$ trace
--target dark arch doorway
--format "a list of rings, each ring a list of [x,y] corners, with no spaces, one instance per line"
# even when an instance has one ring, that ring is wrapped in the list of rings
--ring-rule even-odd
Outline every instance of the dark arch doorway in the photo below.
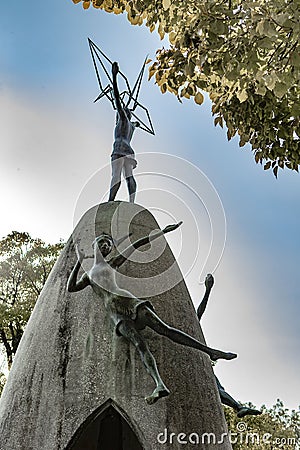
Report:
[[[143,449],[136,435],[126,420],[115,407],[110,404],[102,410],[102,412],[95,413],[83,423],[65,450],[143,450]]]

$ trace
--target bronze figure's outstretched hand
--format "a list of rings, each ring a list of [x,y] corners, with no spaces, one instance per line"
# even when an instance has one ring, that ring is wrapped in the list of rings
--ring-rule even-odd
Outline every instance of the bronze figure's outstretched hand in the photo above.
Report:
[[[76,245],[76,252],[78,260],[79,261],[81,262],[82,261],[85,259],[85,255],[83,251],[77,246],[79,245]]]
[[[162,233],[167,233],[175,230],[181,226],[183,222],[184,221],[180,221],[180,222],[176,224],[172,224],[167,226],[162,230],[164,232]]]
[[[221,403],[235,410],[237,414],[237,417],[241,418],[248,415],[259,415],[263,412],[246,406],[244,406],[234,399],[231,395],[227,393],[225,389],[221,384],[216,375],[215,378],[221,401]],[[212,274],[207,274],[205,280],[205,284],[206,290],[203,298],[197,310],[197,315],[200,323],[203,314],[206,308],[211,291],[214,284],[214,278]],[[211,358],[213,362],[215,358]],[[233,352],[231,355],[235,355]]]
[[[115,77],[119,71],[119,67],[117,62],[113,62],[112,67],[112,73]]]

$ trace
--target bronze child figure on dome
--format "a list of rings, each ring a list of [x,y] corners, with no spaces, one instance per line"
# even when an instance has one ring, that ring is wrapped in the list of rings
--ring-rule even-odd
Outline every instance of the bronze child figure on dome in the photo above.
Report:
[[[97,237],[93,243],[94,253],[94,262],[92,268],[78,280],[77,279],[81,263],[85,257],[83,253],[78,250],[78,259],[69,277],[67,288],[69,292],[76,292],[90,286],[96,294],[102,299],[114,325],[115,332],[134,345],[137,350],[146,369],[155,382],[155,388],[151,395],[144,398],[148,404],[153,404],[160,398],[166,396],[170,393],[161,378],[155,360],[141,331],[148,327],[160,335],[165,336],[176,343],[196,349],[206,353],[212,360],[223,359],[230,360],[238,356],[233,353],[228,353],[208,347],[189,335],[180,330],[173,328],[160,319],[149,301],[139,299],[127,291],[118,286],[116,280],[116,271],[130,256],[135,250],[161,236],[178,228],[182,223],[166,226],[163,230],[158,230],[130,244],[122,253],[108,260],[107,258],[115,246],[113,238],[108,234],[104,233]]]
[[[139,122],[135,121],[131,121],[131,112],[129,108],[122,103],[117,83],[117,75],[119,71],[118,63],[115,61],[112,65],[113,89],[114,97],[117,109],[116,126],[115,125],[113,151],[111,155],[112,175],[109,198],[109,201],[113,201],[120,187],[122,170],[127,184],[130,202],[134,202],[136,193],[136,182],[133,175],[133,170],[137,165],[134,152],[130,144],[135,128],[139,126]]]
[[[131,142],[134,132],[137,127],[141,130],[153,135],[155,134],[148,109],[138,99],[147,59],[145,60],[134,84],[130,86],[128,79],[120,70],[117,62],[112,62],[94,42],[88,39],[90,49],[94,67],[100,89],[100,93],[94,102],[104,98],[109,100],[114,110],[116,110],[116,121],[114,133],[114,137],[113,150],[111,156],[112,179],[110,184],[109,201],[114,201],[120,187],[122,172],[126,181],[129,195],[129,201],[134,203],[136,194],[137,187],[133,172],[137,165],[133,148],[131,146]],[[125,89],[120,91],[117,78],[121,80],[122,84]],[[105,88],[104,85],[108,82]]]

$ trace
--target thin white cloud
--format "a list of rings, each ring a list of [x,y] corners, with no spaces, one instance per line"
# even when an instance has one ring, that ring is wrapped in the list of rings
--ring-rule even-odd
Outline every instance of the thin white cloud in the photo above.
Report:
[[[7,90],[1,93],[0,132],[1,136],[1,211],[6,211],[0,225],[0,235],[4,235],[13,228],[24,230],[29,229],[35,234],[52,241],[61,237],[66,238],[71,231],[73,208],[82,187],[96,165],[100,163],[104,155],[109,158],[110,151],[109,128],[102,125],[102,132],[90,126],[88,120],[81,118],[79,114],[66,109],[60,109],[47,105],[42,105],[34,99],[22,98],[18,93]]]

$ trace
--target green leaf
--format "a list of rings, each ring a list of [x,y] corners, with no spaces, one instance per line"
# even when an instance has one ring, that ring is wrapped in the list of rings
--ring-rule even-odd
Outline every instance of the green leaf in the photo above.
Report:
[[[171,4],[171,0],[163,0],[162,2],[164,10],[168,10],[170,8]]]
[[[219,124],[221,127],[222,129],[223,127],[223,120],[222,116],[217,116],[214,120],[214,124],[215,126]]]
[[[197,93],[194,98],[195,103],[199,105],[201,105],[204,101],[204,97],[202,93],[201,92],[197,92]]]
[[[238,91],[236,95],[237,95],[238,98],[241,103],[246,101],[248,99],[248,95],[246,90],[241,90],[243,91]]]
[[[265,81],[266,85],[269,90],[273,90],[276,84],[277,80],[277,78],[275,74],[273,73],[274,74],[269,74],[265,77]]]
[[[264,20],[260,21],[257,25],[256,30],[260,35],[264,35],[265,33],[264,29],[265,21],[266,20]]]
[[[299,68],[300,66],[300,58],[299,49],[296,50],[291,53],[290,60],[292,65]]]
[[[264,96],[265,95],[267,90],[264,84],[260,83],[256,86],[255,91],[258,95]]]

